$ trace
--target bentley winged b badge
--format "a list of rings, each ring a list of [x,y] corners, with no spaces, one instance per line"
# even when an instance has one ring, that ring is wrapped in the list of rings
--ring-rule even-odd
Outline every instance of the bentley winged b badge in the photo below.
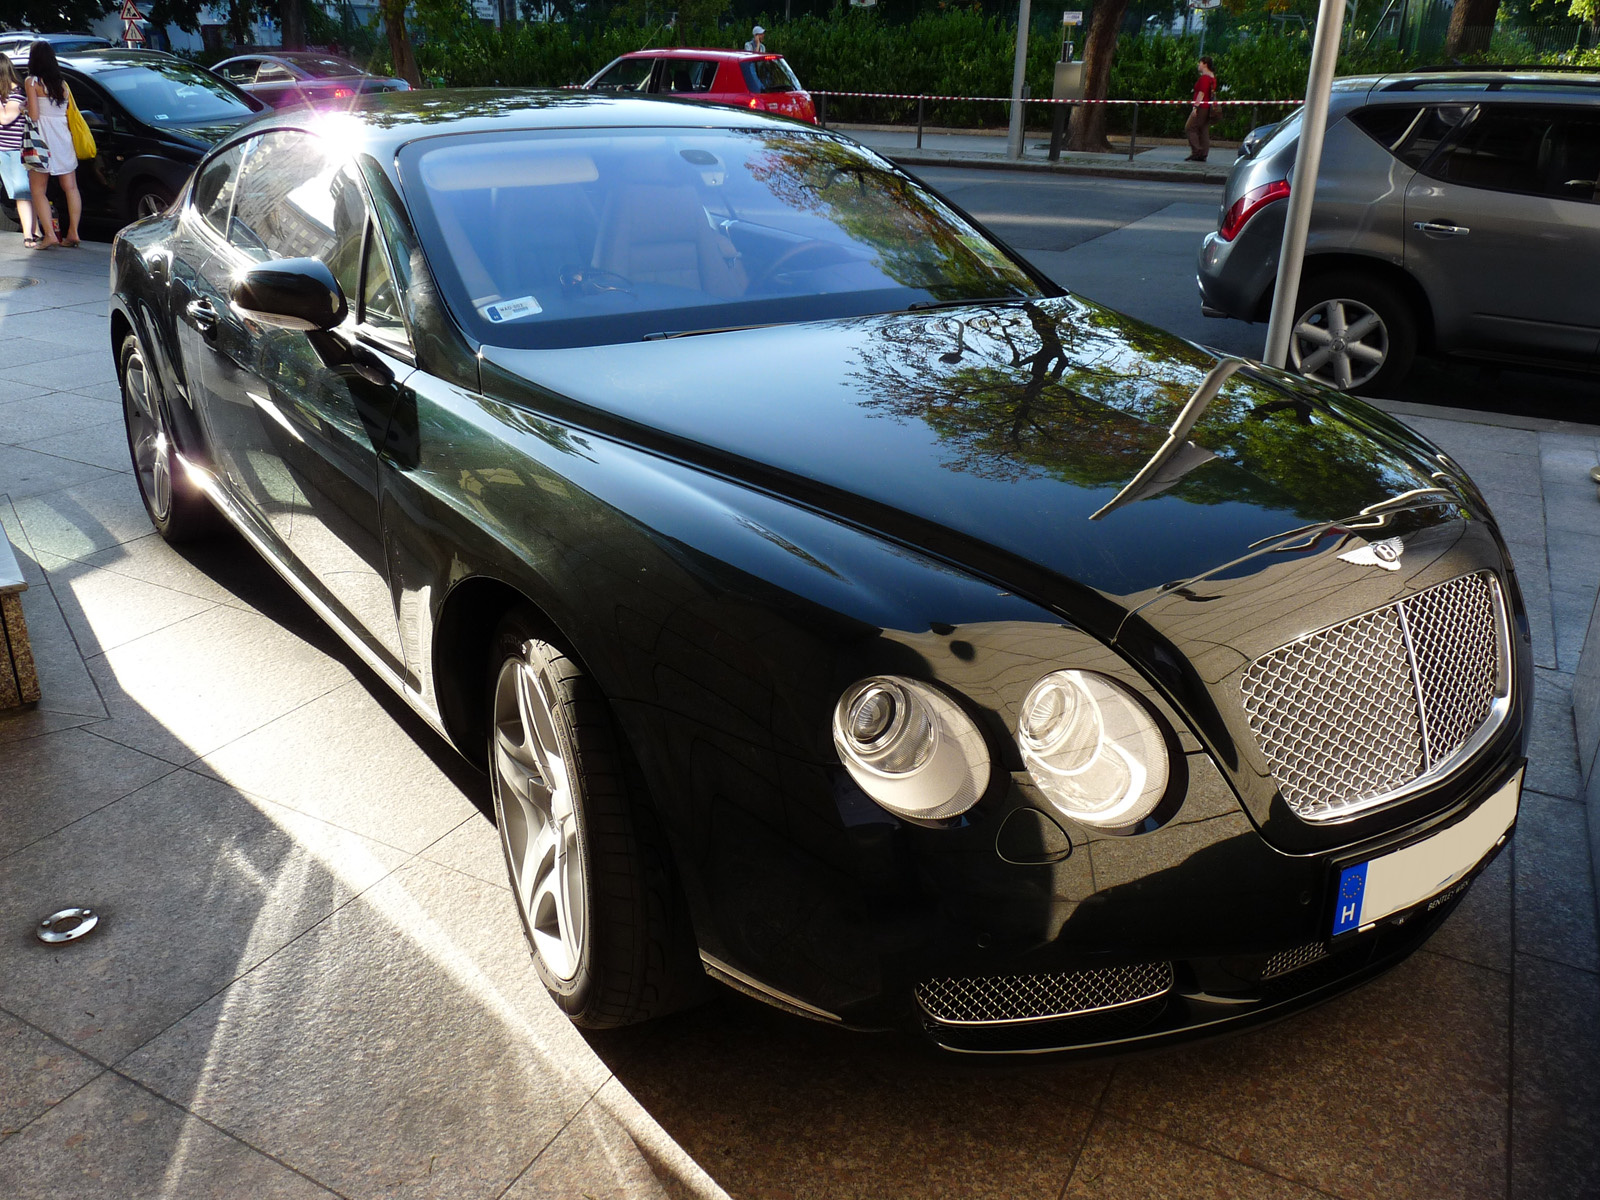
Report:
[[[1355,549],[1339,555],[1338,559],[1357,565],[1376,566],[1389,571],[1400,570],[1400,559],[1404,550],[1403,540],[1399,537],[1393,537],[1380,541],[1361,545]]]

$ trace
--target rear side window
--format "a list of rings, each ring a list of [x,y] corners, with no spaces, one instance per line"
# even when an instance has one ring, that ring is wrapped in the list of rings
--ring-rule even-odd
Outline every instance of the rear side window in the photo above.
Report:
[[[1357,124],[1382,143],[1399,159],[1415,169],[1420,169],[1433,157],[1439,146],[1463,124],[1473,111],[1472,106],[1456,104],[1367,109],[1355,117],[1371,114],[1372,129],[1357,119]],[[1403,128],[1397,128],[1400,113],[1410,113],[1410,119]]]
[[[1486,108],[1438,162],[1432,173],[1449,182],[1491,190],[1593,201],[1600,168],[1600,115],[1568,110],[1501,106]]]
[[[292,72],[286,67],[280,64],[271,62],[263,62],[254,82],[258,83],[275,83],[292,82],[295,78]]]
[[[1410,104],[1395,106],[1374,106],[1361,109],[1350,114],[1349,120],[1392,153],[1404,140],[1422,110],[1420,105]]]
[[[749,91],[755,94],[796,91],[801,90],[799,82],[782,58],[749,60],[740,65]]]
[[[718,65],[715,61],[664,59],[662,63],[656,90],[661,93],[679,95],[711,92]]]

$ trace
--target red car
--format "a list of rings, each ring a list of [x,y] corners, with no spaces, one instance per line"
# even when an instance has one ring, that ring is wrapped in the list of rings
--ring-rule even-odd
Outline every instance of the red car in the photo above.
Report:
[[[814,104],[780,54],[712,49],[676,48],[640,51],[620,56],[583,85],[586,89],[652,94],[761,110],[816,124]]]

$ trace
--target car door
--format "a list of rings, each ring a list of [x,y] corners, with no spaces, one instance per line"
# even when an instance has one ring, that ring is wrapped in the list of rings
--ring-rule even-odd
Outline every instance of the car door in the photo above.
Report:
[[[281,258],[314,257],[327,264],[346,296],[349,312],[343,326],[326,333],[282,329],[250,321],[231,309],[222,323],[231,379],[226,387],[207,388],[218,404],[242,415],[237,426],[244,458],[238,480],[257,510],[273,522],[285,507],[291,510],[284,541],[297,566],[346,624],[397,671],[402,666],[379,522],[377,450],[400,387],[413,368],[404,321],[400,319],[381,245],[374,245],[368,259],[370,213],[357,172],[337,150],[307,132],[279,131],[263,135],[246,157],[229,229],[227,275],[233,277],[254,263]]]
[[[1600,112],[1553,105],[1498,103],[1482,105],[1462,130],[1430,159],[1406,190],[1405,262],[1432,299],[1440,349],[1590,359],[1600,347],[1600,291],[1593,284],[1600,257],[1600,208],[1595,201],[1596,177],[1600,172]]]
[[[679,98],[706,101],[714,98],[713,87],[718,71],[717,61],[677,58],[663,58],[650,86],[651,93]]]

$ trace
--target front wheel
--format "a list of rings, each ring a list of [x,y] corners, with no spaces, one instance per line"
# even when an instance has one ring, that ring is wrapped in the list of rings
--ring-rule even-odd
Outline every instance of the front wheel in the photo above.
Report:
[[[129,220],[138,220],[165,212],[172,204],[174,197],[172,191],[163,185],[151,180],[141,180],[134,185],[130,191],[127,203]]]
[[[1356,273],[1338,272],[1314,277],[1302,286],[1290,340],[1290,363],[1296,372],[1344,391],[1368,395],[1381,395],[1407,374],[1417,347],[1417,322],[1411,306],[1397,290],[1383,280]]]
[[[512,888],[537,970],[549,994],[577,1025],[590,1029],[619,1027],[665,1013],[691,999],[703,985],[661,832],[599,688],[570,656],[542,637],[531,613],[514,612],[502,622],[496,635],[490,698],[489,762],[496,816]]]

